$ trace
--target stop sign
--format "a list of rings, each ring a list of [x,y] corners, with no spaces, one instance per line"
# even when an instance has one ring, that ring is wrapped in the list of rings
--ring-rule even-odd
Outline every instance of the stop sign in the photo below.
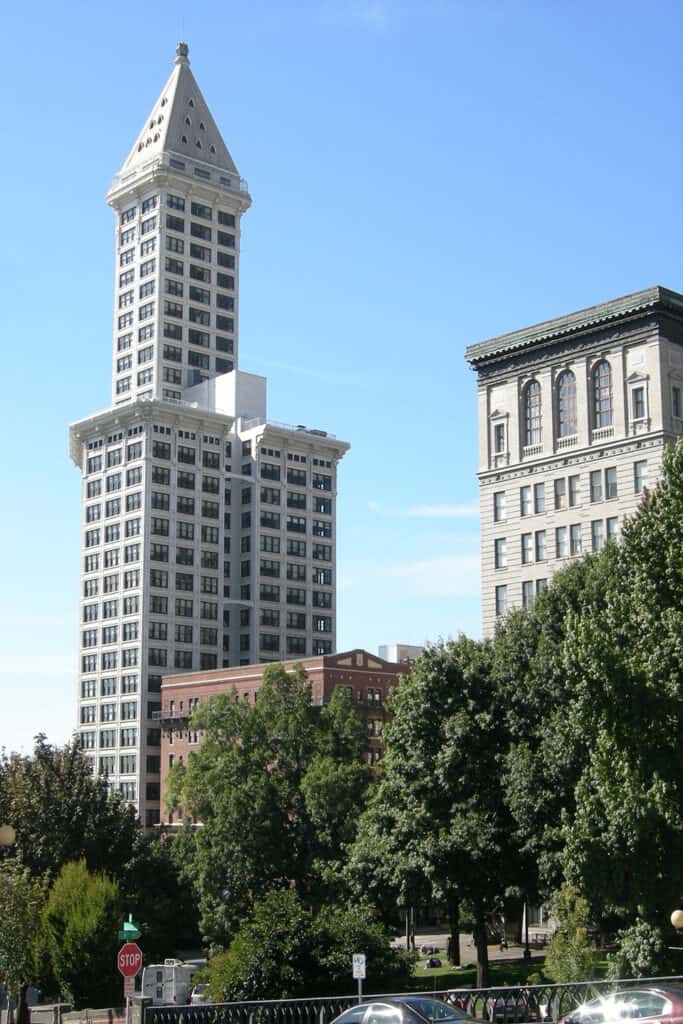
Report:
[[[119,951],[117,957],[117,965],[120,972],[124,977],[134,977],[141,970],[143,957],[142,952],[136,943],[130,942],[124,944]]]

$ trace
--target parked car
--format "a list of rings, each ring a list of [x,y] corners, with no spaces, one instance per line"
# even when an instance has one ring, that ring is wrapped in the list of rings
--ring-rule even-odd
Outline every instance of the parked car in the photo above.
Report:
[[[581,1005],[562,1018],[563,1024],[610,1024],[626,1020],[650,1021],[665,1024],[683,1024],[683,988],[671,987],[672,988],[622,989],[592,1000]]]
[[[193,988],[190,997],[190,1004],[194,1005],[207,1003],[208,997],[208,984],[201,983],[203,984],[196,984]]]
[[[345,1011],[334,1020],[331,1024],[460,1024],[460,1022],[473,1022],[474,1019],[461,1010],[439,1000],[415,995],[381,1000],[358,1004]]]

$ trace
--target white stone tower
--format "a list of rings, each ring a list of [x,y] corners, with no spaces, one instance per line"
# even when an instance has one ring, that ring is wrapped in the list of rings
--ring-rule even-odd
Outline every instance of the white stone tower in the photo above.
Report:
[[[97,771],[138,808],[145,826],[159,821],[159,693],[162,674],[333,652],[336,640],[336,465],[349,446],[323,431],[266,421],[266,379],[238,371],[238,302],[240,219],[252,201],[190,70],[187,44],[181,43],[169,78],[106,198],[116,213],[112,406],[70,426],[70,452],[82,473],[83,516],[79,674],[79,730],[81,746]]]

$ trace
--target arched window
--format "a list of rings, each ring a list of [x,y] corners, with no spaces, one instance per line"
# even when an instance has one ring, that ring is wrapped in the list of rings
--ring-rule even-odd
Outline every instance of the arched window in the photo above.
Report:
[[[577,434],[577,413],[576,390],[576,381],[574,373],[570,371],[564,371],[559,377],[557,386],[558,404],[558,434],[561,438]]]
[[[593,421],[595,429],[611,426],[613,413],[612,402],[612,391],[611,368],[607,360],[602,360],[595,368],[593,374]]]
[[[524,395],[524,404],[525,446],[539,445],[542,439],[541,428],[541,391],[539,382],[533,379],[526,387]]]

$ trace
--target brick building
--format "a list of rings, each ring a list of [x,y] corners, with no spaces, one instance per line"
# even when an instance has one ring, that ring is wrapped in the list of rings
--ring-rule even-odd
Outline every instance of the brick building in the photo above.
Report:
[[[164,676],[161,687],[161,711],[157,712],[161,723],[161,801],[163,814],[166,780],[170,767],[181,762],[187,763],[189,755],[201,745],[202,735],[189,729],[189,719],[194,708],[215,695],[228,693],[233,687],[241,699],[253,703],[267,665],[263,663],[237,667]],[[316,656],[282,663],[288,671],[298,664],[303,665],[311,684],[313,704],[320,705],[327,703],[335,689],[341,686],[350,689],[358,714],[368,723],[368,760],[372,765],[380,759],[382,750],[381,734],[386,717],[385,702],[387,695],[409,669],[409,663],[393,663],[359,649],[331,655]]]

